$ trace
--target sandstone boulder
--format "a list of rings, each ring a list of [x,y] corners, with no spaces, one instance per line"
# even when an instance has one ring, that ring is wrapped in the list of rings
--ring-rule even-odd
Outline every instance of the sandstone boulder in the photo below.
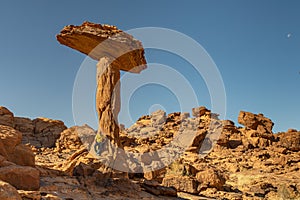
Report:
[[[34,125],[34,124],[31,119],[22,117],[15,117],[14,120],[15,125],[14,128],[19,131],[23,133],[34,133],[35,126]]]
[[[4,182],[0,180],[0,199],[3,200],[22,200],[21,196],[19,195],[17,190],[12,186],[8,183]]]
[[[0,180],[2,180],[9,183],[18,189],[25,190],[38,190],[40,186],[40,177],[39,172],[36,168],[22,166],[12,165],[13,166],[9,166],[0,168]]]
[[[6,108],[2,106],[0,106],[0,125],[3,125],[13,127],[14,125],[14,117],[13,113]]]
[[[300,151],[300,132],[295,131],[292,131],[288,132],[279,134],[280,142],[279,140],[279,145],[288,149],[292,151]]]
[[[203,106],[199,107],[197,107],[192,109],[192,115],[195,117],[200,117],[206,114],[210,114],[211,111],[205,107]]]
[[[35,130],[34,132],[35,136],[39,138],[38,140],[41,144],[41,147],[48,147],[50,148],[55,146],[56,141],[60,136],[61,132],[67,128],[62,121],[58,120],[54,120],[46,118],[38,118],[34,120],[33,119],[34,128],[35,126]]]
[[[0,125],[0,155],[4,156],[7,160],[18,165],[29,166],[34,166],[35,164],[35,160],[34,155],[30,147],[21,144],[22,137],[22,133],[16,130],[11,127],[5,126]]]
[[[0,139],[2,142],[3,146],[8,154],[9,154],[13,153],[16,146],[21,143],[22,135],[22,133],[16,130],[11,127],[0,125]]]
[[[264,117],[264,115],[262,114],[254,114],[249,112],[241,111],[240,112],[238,118],[238,123],[239,123],[250,129],[255,130],[256,130],[260,133],[272,133],[272,129],[274,124],[269,118]]]
[[[200,189],[205,188],[211,187],[212,188],[217,188],[218,190],[222,190],[224,185],[226,181],[224,177],[221,172],[215,169],[211,168],[208,168],[203,171],[201,171],[196,174],[196,178],[197,180],[200,184],[198,190],[202,190]]]
[[[88,150],[90,146],[94,141],[96,133],[92,128],[87,125],[83,125],[85,126],[74,126],[70,128],[66,129],[61,133],[60,137],[56,142],[56,150],[60,152],[64,150],[75,150],[75,151],[79,149],[84,145]]]
[[[134,72],[138,73],[146,68],[146,61],[144,55],[144,50],[142,46],[141,42],[135,39],[130,35],[120,30],[115,26],[97,24],[89,22],[84,22],[82,25],[78,26],[71,25],[64,27],[60,34],[57,35],[57,40],[62,44],[79,51],[85,54],[98,61],[105,56],[110,57],[115,59],[112,64],[116,69],[121,70]]]
[[[154,126],[157,125],[161,125],[161,124],[165,123],[166,119],[166,112],[162,110],[158,110],[156,111],[151,113],[151,122]]]
[[[196,194],[197,192],[197,187],[198,185],[196,180],[190,177],[186,176],[166,176],[163,180],[162,185],[168,187],[173,187],[177,189],[177,191],[188,192],[188,193],[192,193]]]

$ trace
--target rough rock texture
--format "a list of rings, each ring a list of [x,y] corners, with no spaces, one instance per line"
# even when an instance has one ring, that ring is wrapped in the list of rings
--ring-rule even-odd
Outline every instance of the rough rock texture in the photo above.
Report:
[[[110,65],[110,59],[106,57],[101,58],[97,65],[97,81],[96,102],[96,106],[98,114],[99,126],[99,130],[100,134],[106,135],[115,145],[119,146],[119,133],[118,116],[120,109],[120,82],[119,84],[120,76],[120,70],[116,69]]]
[[[7,183],[0,180],[0,199],[3,200],[22,200],[21,196],[19,195],[17,190],[14,187]]]
[[[180,198],[191,199],[206,199],[206,197],[214,199],[266,199],[275,200],[300,198],[300,186],[299,182],[300,172],[300,157],[299,144],[300,132],[296,130],[289,130],[284,133],[273,134],[259,131],[248,127],[236,127],[232,121],[215,119],[209,111],[198,117],[191,118],[185,113],[173,113],[166,115],[161,110],[142,117],[130,127],[122,130],[119,139],[127,152],[143,153],[139,161],[150,166],[156,166],[159,170],[128,174],[130,178],[124,178],[121,173],[106,166],[101,161],[88,153],[96,132],[87,125],[72,127],[63,131],[56,141],[56,147],[46,148],[33,148],[36,155],[36,161],[35,168],[17,165],[7,159],[7,152],[15,152],[15,148],[20,145],[20,132],[11,127],[1,126],[0,155],[0,179],[4,180],[14,186],[23,189],[17,191],[23,199],[176,199]],[[156,153],[161,149],[172,146],[179,136],[186,133],[180,140],[181,144],[188,144],[184,150],[176,149],[174,156],[171,147],[167,153],[162,154]],[[211,131],[221,129],[221,136],[217,139],[211,136]],[[169,157],[173,158],[171,165],[164,165],[162,161]],[[38,188],[38,180],[42,181],[39,190],[32,191],[33,182]],[[28,127],[29,121],[24,119],[24,124],[18,123],[18,127]],[[251,124],[252,119],[244,118],[245,124]],[[204,152],[202,146],[211,145]],[[161,118],[165,118],[164,122],[157,123]]]
[[[254,114],[249,112],[241,111],[240,112],[238,118],[238,122],[248,128],[253,130],[257,130],[260,133],[272,133],[272,129],[274,124],[269,118],[264,117],[264,115],[262,114]]]
[[[89,22],[84,22],[82,25],[78,26],[71,25],[64,27],[60,34],[57,35],[57,40],[62,44],[79,51],[85,54],[98,61],[104,57],[108,57],[112,59],[112,64],[116,69],[138,73],[146,68],[146,61],[144,55],[144,50],[141,43],[130,35],[118,29],[114,26],[106,25],[96,24]]]
[[[10,127],[0,125],[0,150],[1,148],[0,155],[1,155],[7,159],[7,161],[14,163],[18,165],[29,166],[34,166],[34,162],[35,162],[33,153],[29,147],[22,144],[21,143],[22,137],[22,133]]]
[[[83,125],[85,126],[74,126],[65,130],[61,133],[60,137],[56,142],[56,149],[58,152],[67,151],[76,151],[82,147],[84,145],[86,145],[87,149],[89,149],[95,138],[96,133],[95,132],[92,128],[87,125]]]
[[[37,118],[33,120],[32,120],[28,118],[19,117],[15,117],[14,120],[14,128],[19,131],[23,134],[22,141],[23,144],[29,144],[34,146],[38,148],[45,147],[54,147],[55,145],[56,140],[60,137],[60,133],[67,128],[62,121],[58,120],[54,120],[46,118]]]
[[[201,107],[197,107],[192,109],[192,115],[195,117],[200,117],[204,115],[209,113],[210,115],[210,109],[209,111],[206,107],[202,106]]]
[[[208,168],[203,171],[201,171],[196,174],[196,177],[197,181],[201,184],[198,186],[198,190],[200,190],[208,188],[217,188],[218,190],[222,190],[224,185],[226,181],[225,177],[223,177],[223,173],[217,170],[212,168]]]
[[[0,106],[0,125],[4,125],[13,127],[14,123],[14,116],[12,112],[11,112],[6,108],[2,106]]]
[[[297,152],[300,151],[300,132],[299,132],[295,130],[292,130],[285,133],[282,133],[278,134],[279,140],[280,140],[279,142],[281,146],[289,150]]]
[[[21,144],[22,137],[22,133],[16,130],[11,127],[0,125],[0,180],[7,182],[18,189],[31,190],[38,190],[40,181],[39,178],[39,171],[34,168],[35,164],[35,156],[32,151],[30,147],[23,144]]]
[[[30,167],[12,165],[0,168],[0,179],[6,182],[9,182],[10,184],[18,189],[25,190],[38,190],[40,186],[40,175],[38,170],[34,168]]]
[[[80,26],[75,26],[73,25],[67,26],[57,35],[57,39],[60,43],[83,53],[98,61],[97,66],[97,80],[96,103],[96,107],[98,115],[99,126],[98,131],[98,136],[106,135],[115,146],[120,146],[119,135],[119,126],[117,121],[120,108],[120,70],[128,71],[138,73],[146,68],[146,61],[144,55],[144,50],[141,43],[130,35],[118,29],[114,26],[96,24],[89,22],[85,22]]]
[[[197,190],[198,183],[192,178],[183,176],[168,176],[163,179],[162,185],[170,187],[174,187],[175,188],[179,191],[183,191],[184,192],[196,194],[198,193]]]
[[[62,121],[58,120],[54,120],[46,118],[37,118],[32,121],[34,125],[35,129],[34,130],[35,137],[39,137],[38,141],[40,141],[42,147],[54,147],[55,145],[56,140],[60,137],[60,133],[67,128]]]

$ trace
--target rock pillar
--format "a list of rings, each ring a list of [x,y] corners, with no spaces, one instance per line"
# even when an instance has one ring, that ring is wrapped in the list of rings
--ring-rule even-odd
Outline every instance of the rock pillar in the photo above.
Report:
[[[96,102],[96,107],[98,115],[98,119],[99,125],[98,130],[98,134],[106,135],[111,141],[114,145],[120,146],[119,139],[119,134],[118,115],[120,111],[120,69],[116,68],[111,64],[113,60],[107,57],[102,57],[97,64],[97,79]]]

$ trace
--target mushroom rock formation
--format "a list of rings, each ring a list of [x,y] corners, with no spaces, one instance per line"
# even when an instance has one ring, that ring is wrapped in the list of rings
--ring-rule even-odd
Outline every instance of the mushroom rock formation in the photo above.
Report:
[[[96,106],[98,114],[99,125],[98,132],[107,136],[113,144],[120,146],[119,137],[119,127],[117,119],[120,108],[120,70],[122,70],[134,73],[139,73],[146,68],[146,61],[144,55],[144,50],[141,42],[137,40],[130,35],[116,28],[115,26],[96,24],[89,22],[84,22],[82,25],[78,26],[71,25],[64,27],[62,31],[57,35],[57,39],[60,43],[83,53],[98,61],[97,66],[97,81],[96,102]]]

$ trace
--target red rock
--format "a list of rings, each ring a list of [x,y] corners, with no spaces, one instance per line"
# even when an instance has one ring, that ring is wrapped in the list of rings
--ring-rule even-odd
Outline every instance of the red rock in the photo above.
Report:
[[[179,191],[191,193],[197,193],[197,185],[198,187],[197,181],[192,178],[191,178],[187,176],[168,176],[163,179],[162,185],[168,187],[173,187],[177,189],[177,191]]]
[[[215,169],[211,168],[208,168],[203,171],[198,172],[196,175],[196,180],[200,183],[201,187],[207,188],[205,187],[217,188],[218,190],[222,190],[224,185],[226,181],[224,177],[221,172]]]
[[[0,199],[3,200],[22,200],[21,196],[19,195],[17,190],[12,186],[8,183],[1,181],[0,182]]]
[[[18,189],[27,190],[38,190],[40,186],[40,177],[39,172],[37,169],[30,167],[26,167],[22,166],[12,165],[13,166],[9,166],[0,168],[0,179],[4,181],[9,183]]]
[[[202,106],[201,107],[193,108],[192,109],[192,115],[195,117],[200,117],[206,114],[210,114],[210,109],[209,111],[206,107]]]
[[[21,143],[22,135],[22,133],[16,130],[11,127],[0,125],[0,139],[2,142],[5,149],[8,154],[13,153],[16,146]]]
[[[6,108],[2,106],[0,106],[0,125],[3,125],[13,127],[14,125],[14,117],[13,113]]]
[[[250,129],[255,130],[256,130],[260,133],[272,133],[272,129],[274,124],[269,118],[264,117],[264,115],[262,114],[254,114],[249,112],[241,111],[240,112],[238,118],[238,123],[239,123]]]
[[[287,149],[294,151],[300,151],[300,132],[293,132],[295,131],[291,132],[282,133],[278,135],[280,139],[279,144],[281,146],[286,148]]]
[[[78,26],[71,25],[64,27],[60,34],[57,35],[57,40],[62,44],[79,51],[85,54],[98,61],[105,56],[109,56],[114,59],[112,65],[115,69],[129,71],[138,73],[146,68],[146,61],[144,55],[144,50],[141,43],[130,35],[118,29],[114,26],[97,24],[89,22],[84,22],[82,25]]]

